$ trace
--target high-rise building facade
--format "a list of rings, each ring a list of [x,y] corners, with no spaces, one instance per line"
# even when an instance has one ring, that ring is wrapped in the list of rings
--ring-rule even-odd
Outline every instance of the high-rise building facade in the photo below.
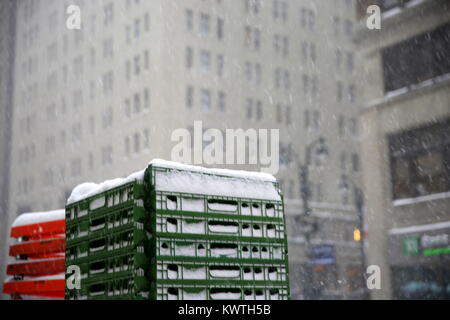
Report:
[[[309,191],[312,215],[318,219],[320,227],[311,239],[311,248],[329,250],[329,259],[314,262],[315,283],[323,297],[357,298],[362,268],[360,244],[353,241],[353,230],[359,226],[354,204],[354,192],[358,187],[360,176],[358,113],[359,91],[356,75],[356,62],[352,41],[354,25],[354,1],[260,0],[157,0],[85,1],[20,0],[18,6],[13,135],[10,208],[14,214],[62,207],[72,188],[80,182],[97,181],[124,175],[143,167],[153,158],[170,159],[175,142],[170,140],[175,129],[183,128],[193,133],[210,129],[280,129],[279,170],[276,175],[284,192],[287,211],[293,298],[303,298],[303,268],[307,261],[303,237],[297,218],[302,212],[298,170],[304,161],[306,146],[323,136],[328,150],[326,158],[322,159],[313,152],[309,169]],[[69,4],[80,7],[81,29],[72,30],[66,26]],[[227,167],[257,170],[259,165],[233,165]]]
[[[0,178],[0,261],[3,261],[3,253],[6,252],[8,234],[8,223],[10,211],[8,205],[9,195],[10,175],[11,133],[12,123],[13,97],[13,90],[14,80],[13,82],[14,59],[15,23],[16,5],[14,1],[0,1]],[[0,263],[0,283],[3,282],[5,272],[4,263]]]
[[[377,1],[381,11],[381,29],[369,30],[363,18],[356,37],[361,57],[361,82],[365,86],[361,117],[363,173],[367,208],[366,221],[368,234],[367,249],[367,263],[379,267],[380,272],[381,288],[370,291],[373,299],[450,299],[449,259],[450,219],[450,56],[450,4],[447,0],[424,1]],[[368,1],[361,1],[367,3],[360,11],[365,14]]]

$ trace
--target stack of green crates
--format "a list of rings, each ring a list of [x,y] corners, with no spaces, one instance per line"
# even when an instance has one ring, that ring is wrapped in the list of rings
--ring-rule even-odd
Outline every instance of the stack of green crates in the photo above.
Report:
[[[67,235],[66,265],[79,265],[82,271],[81,290],[66,290],[66,299],[135,299],[184,300],[188,299],[217,300],[225,299],[270,300],[289,299],[287,242],[283,201],[276,182],[270,181],[254,181],[245,177],[223,174],[219,171],[195,170],[186,167],[154,162],[148,166],[142,178],[71,204],[66,207]]]
[[[143,199],[145,195],[143,181],[137,180],[66,206],[66,267],[73,265],[78,266],[81,272],[81,290],[66,290],[66,299],[130,299],[147,298],[150,286],[149,273],[149,214],[144,210]]]

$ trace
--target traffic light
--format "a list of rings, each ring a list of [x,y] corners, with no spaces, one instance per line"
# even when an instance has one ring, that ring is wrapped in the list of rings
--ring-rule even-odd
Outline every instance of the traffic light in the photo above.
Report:
[[[361,230],[357,228],[355,229],[354,229],[353,233],[353,237],[354,241],[358,242],[361,241]]]

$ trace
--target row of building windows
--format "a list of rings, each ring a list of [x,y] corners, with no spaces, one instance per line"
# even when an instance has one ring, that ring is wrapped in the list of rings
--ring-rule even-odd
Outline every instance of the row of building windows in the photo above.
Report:
[[[208,37],[211,33],[212,25],[213,21],[212,17],[208,14],[200,11],[199,16],[199,34],[203,37]],[[185,21],[186,31],[190,32],[194,32],[194,12],[190,9],[186,9],[185,14]],[[216,35],[217,39],[222,40],[224,37],[224,33],[225,23],[223,18],[217,17],[215,26],[216,30]]]
[[[150,150],[150,133],[149,129],[145,129],[141,132],[135,132],[133,135],[125,137],[124,150],[126,158],[127,157],[138,155],[142,152]]]
[[[253,98],[246,98],[245,107],[245,111],[246,117],[249,121],[250,120],[254,119],[259,120],[263,119],[263,105],[261,100]]]
[[[141,92],[135,92],[131,97],[127,97],[124,101],[124,113],[126,118],[129,119],[134,115],[138,115],[142,112],[148,111],[150,108],[151,99],[150,94],[150,89],[146,88]]]
[[[204,88],[199,91],[200,95],[199,100],[202,111],[206,112],[213,111],[213,95],[210,89],[204,89]],[[191,86],[187,86],[185,100],[185,104],[188,109],[192,109],[195,104],[195,89]],[[221,112],[225,112],[226,108],[226,95],[222,90],[216,93],[217,99],[217,110]]]
[[[210,72],[212,68],[212,53],[207,50],[200,50],[199,59],[200,70],[204,73]],[[194,68],[195,63],[194,62],[194,49],[191,47],[186,47],[185,56],[185,68],[190,69]],[[225,63],[224,54],[216,54],[216,63],[217,75],[222,78],[224,71]]]
[[[136,55],[131,59],[127,60],[125,64],[125,76],[127,81],[131,80],[131,76],[132,74],[137,77],[141,74],[141,70],[149,70],[150,66],[150,54],[148,50],[144,50],[144,52],[140,55]]]
[[[145,33],[150,31],[150,17],[149,13],[145,13],[143,17],[141,18],[139,17],[134,19],[133,23],[131,24],[127,24],[125,28],[125,39],[127,44],[131,44],[133,40],[138,40],[143,32],[145,32]]]

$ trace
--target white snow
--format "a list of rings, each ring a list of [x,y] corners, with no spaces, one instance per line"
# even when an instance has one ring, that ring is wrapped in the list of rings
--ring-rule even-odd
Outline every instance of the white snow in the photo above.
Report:
[[[42,223],[52,221],[61,220],[65,220],[65,210],[56,210],[52,211],[44,212],[26,213],[22,214],[15,219],[12,225],[14,227]]]
[[[177,208],[177,202],[172,200],[169,198],[167,198],[167,203],[166,201],[167,209],[170,210],[176,210]]]
[[[187,198],[183,197],[182,200],[182,210],[184,211],[203,212],[205,209],[204,205],[204,201],[203,199]]]
[[[88,214],[88,210],[82,210],[80,211],[79,212],[77,217],[79,218],[80,217],[86,216]]]
[[[237,213],[237,203],[236,205],[223,203],[219,203],[210,202],[208,205],[209,209],[217,211],[224,211],[228,213],[232,213],[233,212]]]
[[[273,252],[274,258],[277,259],[281,259],[282,257],[282,248],[275,248]]]
[[[168,295],[168,300],[178,300],[178,296],[177,295],[169,294]]]
[[[195,246],[193,245],[176,245],[175,248],[175,255],[182,256],[195,256]]]
[[[142,179],[144,175],[145,170],[141,170],[133,173],[125,178],[119,178],[105,181],[99,184],[91,182],[81,184],[74,188],[68,200],[67,199],[67,204],[71,204],[73,203],[101,193],[126,184],[133,181]]]
[[[271,229],[267,228],[267,237],[271,238],[275,238],[276,236],[275,229],[273,228]]]
[[[104,228],[105,227],[105,223],[98,225],[94,227],[92,227],[91,226],[90,231],[96,231]]]
[[[222,233],[237,233],[238,231],[238,226],[230,225],[211,225],[210,223],[209,228],[209,229],[211,232]]]
[[[388,233],[390,235],[398,235],[411,233],[415,233],[431,231],[450,228],[450,222],[446,221],[448,222],[443,222],[431,224],[419,225],[411,226],[403,228],[394,228],[389,230]]]
[[[268,277],[270,281],[276,281],[277,279],[277,272],[275,271],[273,272],[268,272]]]
[[[183,233],[192,234],[204,234],[205,232],[205,224],[202,220],[202,222],[193,223],[189,223],[185,221],[182,221],[182,231]]]
[[[105,197],[101,197],[101,198],[96,199],[91,202],[89,206],[90,210],[95,210],[99,208],[104,207],[106,202]]]
[[[169,270],[167,272],[168,279],[177,279],[178,277],[178,273],[177,271]]]
[[[233,197],[242,197],[273,200],[282,200],[273,183],[277,180],[271,175],[266,173],[221,169],[210,169],[197,166],[186,165],[159,159],[155,159],[148,164],[156,167],[174,169],[168,172],[157,172],[156,183],[157,190],[163,191],[197,193],[202,194],[219,195]],[[127,177],[107,180],[99,184],[91,182],[81,184],[74,188],[67,202],[68,205],[78,201],[128,183],[135,180],[139,180],[143,179],[145,170],[141,170],[133,173]]]
[[[174,170],[165,172],[157,171],[155,180],[156,190],[161,191],[198,194],[205,194],[215,196],[222,196],[261,199],[278,201],[282,199],[275,186],[270,182],[261,180],[239,179],[235,177],[223,177],[206,175],[201,172],[181,171]]]
[[[257,207],[253,206],[252,207],[252,215],[255,216],[260,216],[262,215],[261,206],[258,205]]]
[[[229,300],[236,300],[241,298],[241,293],[237,292],[217,292],[219,293],[214,293],[210,294],[212,299]]]
[[[450,198],[450,192],[443,192],[445,193],[440,193],[423,196],[418,197],[414,198],[399,199],[392,202],[393,206],[402,206],[414,204],[431,201]]]
[[[236,270],[220,269],[216,269],[214,270],[210,270],[210,273],[212,277],[223,278],[236,278],[240,276],[240,270]]]
[[[237,257],[237,249],[230,249],[220,248],[210,249],[211,253],[211,256],[214,257],[219,257],[223,256],[232,257]]]
[[[273,207],[269,208],[266,208],[266,215],[269,217],[274,217],[275,215],[275,208]]]
[[[196,269],[183,267],[183,279],[206,279],[206,272],[205,267],[200,267]]]
[[[276,182],[275,177],[267,173],[253,172],[239,170],[217,169],[200,167],[200,166],[187,165],[175,162],[168,161],[160,159],[153,159],[149,164],[157,167],[173,169],[209,174],[240,178],[256,180],[270,182]]]
[[[198,293],[194,293],[183,291],[183,298],[186,300],[205,300],[207,299],[206,295],[206,291],[204,290]]]
[[[167,229],[167,232],[172,233],[178,232],[177,231],[177,224],[172,223],[169,221],[168,220],[166,225]]]
[[[251,230],[250,225],[248,225],[244,228],[243,226],[242,231],[242,236],[249,236],[247,237],[251,236]]]
[[[251,211],[250,206],[248,203],[247,206],[242,206],[241,209],[241,214],[244,215],[251,215]]]
[[[263,272],[256,273],[255,271],[254,275],[254,279],[257,280],[264,280],[264,276]]]

